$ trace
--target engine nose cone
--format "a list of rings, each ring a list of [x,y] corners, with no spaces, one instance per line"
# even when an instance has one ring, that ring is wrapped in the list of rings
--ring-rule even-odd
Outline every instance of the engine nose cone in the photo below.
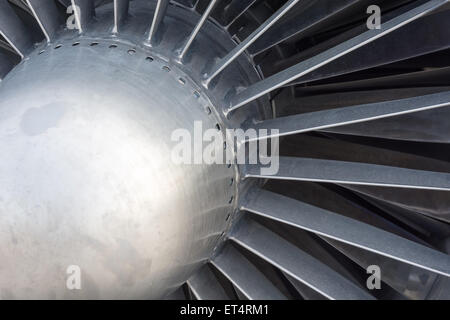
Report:
[[[17,67],[0,85],[0,199],[0,296],[6,298],[161,298],[184,282],[212,252],[226,226],[226,218],[231,209],[229,201],[234,192],[229,182],[234,173],[227,165],[175,164],[171,156],[175,142],[170,138],[175,129],[194,130],[194,121],[200,121],[205,129],[215,127],[216,121],[205,111],[208,101],[201,95],[196,95],[190,81],[179,81],[180,74],[156,59],[152,60],[142,51],[126,48],[109,49],[106,43],[95,47],[66,45],[58,49],[35,55]],[[81,285],[76,284],[79,270]]]

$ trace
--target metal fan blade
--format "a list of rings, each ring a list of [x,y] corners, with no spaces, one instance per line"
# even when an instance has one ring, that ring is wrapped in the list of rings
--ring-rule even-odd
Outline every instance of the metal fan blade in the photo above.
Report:
[[[6,0],[2,0],[4,1],[0,1],[0,34],[9,44],[16,52],[19,56],[23,59],[27,53],[31,50],[33,44],[30,36],[26,27],[13,10],[10,5]]]
[[[26,0],[26,1],[38,23],[48,42],[54,40],[56,32],[61,25],[63,21],[62,17],[60,16],[56,6],[53,1],[30,0]]]
[[[259,224],[249,219],[244,219],[240,224],[238,228],[231,234],[230,239],[272,264],[280,270],[306,285],[315,291],[330,299],[373,299],[370,295],[348,280],[328,267]]]
[[[432,0],[403,14],[384,23],[380,29],[370,30],[365,32],[326,51],[311,58],[263,80],[244,90],[233,98],[227,111],[228,112],[235,110],[252,101],[309,73],[359,48],[384,36],[438,8],[447,2],[444,0]]]
[[[336,240],[400,261],[450,277],[450,256],[371,226],[307,204],[273,193],[262,190],[256,190],[248,195],[245,202],[241,205],[241,209],[284,223]]]
[[[91,22],[95,16],[95,5],[94,0],[71,0],[72,5],[74,12],[75,18],[78,28],[79,33],[83,33]]]

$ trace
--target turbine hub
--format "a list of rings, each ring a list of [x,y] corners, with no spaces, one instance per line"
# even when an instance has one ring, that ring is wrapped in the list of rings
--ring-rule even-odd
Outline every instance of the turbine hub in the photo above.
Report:
[[[2,297],[39,298],[161,298],[184,283],[197,268],[211,256],[228,224],[228,217],[233,207],[235,169],[226,165],[176,164],[171,157],[175,142],[170,139],[177,128],[193,134],[195,121],[201,121],[204,129],[215,128],[217,123],[211,103],[182,72],[141,50],[116,43],[83,41],[67,43],[35,53],[13,70],[0,85],[0,155],[0,213],[1,273],[0,288],[7,288]],[[69,282],[77,280],[75,272],[80,272],[81,290]]]

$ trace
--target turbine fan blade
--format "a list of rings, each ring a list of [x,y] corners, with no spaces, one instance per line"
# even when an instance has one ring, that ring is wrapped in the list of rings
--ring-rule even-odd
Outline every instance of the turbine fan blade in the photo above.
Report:
[[[118,33],[126,18],[128,14],[129,6],[129,0],[114,0],[114,22],[113,33]]]
[[[224,2],[224,5],[217,8],[214,13],[215,18],[224,26],[228,28],[239,18],[258,0],[231,0],[231,2],[229,3]]]
[[[293,286],[302,297],[306,300],[326,300],[326,298],[302,283],[298,281],[294,278],[285,273],[283,273],[286,278]]]
[[[31,50],[33,43],[28,31],[26,27],[20,19],[16,14],[10,5],[7,0],[0,0],[0,34],[23,60],[24,56]]]
[[[264,133],[256,137],[246,137],[247,141],[257,140],[295,134],[336,127],[351,124],[364,122],[427,110],[448,106],[450,105],[450,91],[411,98],[362,105],[350,107],[320,111],[278,118],[260,122],[252,128]],[[267,131],[261,131],[261,129],[267,129]]]
[[[245,199],[240,209],[274,220],[342,242],[406,263],[446,276],[450,278],[450,256],[385,231],[335,213],[274,193],[262,190],[252,190]]]
[[[293,8],[300,0],[290,0],[268,19],[262,24],[248,37],[238,45],[215,65],[212,69],[207,75],[205,81],[206,85],[210,83],[213,79],[229,65],[238,57],[252,44],[270,28],[274,24]]]
[[[194,8],[198,2],[200,0],[175,0],[175,2],[185,7],[190,8]]]
[[[379,30],[376,29],[367,31],[328,50],[311,58],[252,85],[231,99],[230,105],[226,111],[227,113],[239,108],[254,100],[303,76],[369,43],[374,41],[407,24],[421,17],[447,3],[447,0],[431,0],[383,24]]]
[[[72,0],[59,0],[57,1],[63,5],[63,6],[68,7],[72,4],[71,1]]]
[[[215,6],[217,2],[217,0],[211,0],[207,8],[203,14],[200,20],[185,43],[178,56],[178,60],[182,61],[187,52],[190,48],[193,42],[200,31],[200,30],[207,20],[211,12]]]
[[[84,33],[91,22],[95,16],[95,5],[94,0],[71,0],[73,10],[79,33]]]
[[[330,299],[338,299],[343,300],[358,299],[369,300],[374,298],[359,287],[328,267],[290,243],[261,225],[248,218],[244,218],[230,236],[230,239],[273,265],[285,273],[308,286],[317,292]]]
[[[187,283],[191,291],[197,300],[228,300],[229,298],[221,285],[213,273],[210,269],[208,265],[205,265],[193,276],[187,281]]]
[[[249,48],[249,52],[253,55],[259,54],[294,36],[298,36],[303,32],[313,27],[317,24],[325,20],[329,19],[355,4],[361,0],[342,0],[340,1],[318,1],[301,13],[301,18],[296,16],[279,23],[262,36]]]
[[[252,177],[270,179],[292,180],[359,185],[378,186],[430,190],[450,191],[450,174],[385,166],[372,164],[329,160],[286,157],[279,157],[279,169],[274,175],[261,173],[263,168],[261,165],[247,165],[245,169],[245,177]]]
[[[389,64],[400,61],[405,60],[448,49],[450,45],[449,39],[450,35],[450,9],[444,11],[433,13],[414,22],[398,30],[339,59],[332,64],[327,65],[299,78],[292,82],[285,84],[287,86],[297,85],[313,81],[317,81]],[[295,62],[304,60],[302,54],[300,54],[275,65],[275,69],[283,69]],[[375,52],[383,52],[383,54],[372,54]],[[430,30],[434,36],[430,38]]]
[[[274,300],[282,300],[286,299],[280,291],[249,261],[237,250],[230,245],[228,245],[223,250],[211,263],[245,296],[248,300],[261,300],[265,299]]]
[[[167,10],[170,0],[157,0],[157,3],[151,27],[148,34],[147,41],[148,44],[153,44],[156,34],[160,28]]]
[[[0,50],[0,81],[14,66],[13,60],[9,56],[7,53],[2,52],[1,48]]]
[[[51,42],[55,37],[57,31],[63,22],[63,20],[58,11],[56,5],[53,1],[31,0],[26,0],[26,1],[39,25],[47,40],[47,42]]]

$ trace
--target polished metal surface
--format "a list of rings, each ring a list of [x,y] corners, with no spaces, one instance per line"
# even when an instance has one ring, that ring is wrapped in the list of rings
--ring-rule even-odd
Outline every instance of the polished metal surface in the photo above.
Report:
[[[370,1],[362,0],[261,0],[0,0],[0,299],[156,299],[450,299],[450,128],[448,123],[450,82],[449,0],[378,0],[382,13],[380,29],[371,29],[368,24]],[[172,156],[177,144],[173,134],[180,129],[197,143],[207,128],[229,139],[235,128],[245,133],[219,146],[232,157],[220,165],[197,162],[178,164]],[[275,142],[271,150],[280,168],[273,173],[262,172],[262,163],[239,163],[238,150],[263,151],[265,142]],[[380,267],[382,287],[375,290],[366,285],[367,267]],[[79,288],[69,287],[73,270],[81,272]],[[201,158],[205,145],[193,145],[191,160]]]
[[[193,136],[195,121],[202,123],[203,130],[226,126],[210,100],[185,72],[164,58],[164,44],[154,51],[145,45],[133,44],[126,35],[141,27],[140,21],[152,16],[151,5],[141,2],[130,6],[130,14],[135,15],[138,9],[148,8],[144,15],[127,24],[124,19],[126,3],[114,3],[114,19],[106,20],[112,13],[108,8],[104,11],[92,12],[93,1],[72,1],[81,8],[75,17],[83,37],[74,36],[77,30],[64,33],[49,45],[38,48],[3,79],[0,88],[0,151],[7,155],[0,165],[0,212],[9,212],[0,218],[2,249],[0,253],[2,264],[0,282],[2,298],[87,298],[91,299],[120,298],[161,298],[175,290],[212,256],[229,225],[236,195],[235,167],[225,164],[175,164],[171,158],[175,142],[170,139],[176,129],[188,130]],[[69,291],[64,283],[69,266],[78,266],[82,272],[82,290]],[[194,22],[195,17],[183,10],[170,8],[177,15]],[[180,34],[172,34],[176,39],[165,38],[171,45],[177,43]],[[101,32],[106,26],[112,26],[110,36]],[[161,7],[157,7],[156,16],[164,17]],[[211,49],[222,41],[220,36],[216,42],[209,43]],[[30,281],[37,287],[29,291]]]
[[[0,86],[0,152],[3,156],[0,165],[0,241],[2,245],[0,256],[2,263],[0,285],[9,296],[19,298],[159,298],[185,281],[202,262],[208,259],[226,227],[226,219],[230,209],[229,199],[235,193],[228,183],[234,171],[224,165],[176,165],[171,159],[171,133],[178,128],[186,128],[193,132],[194,121],[201,121],[206,128],[214,128],[215,122],[205,111],[206,100],[195,97],[193,88],[188,82],[181,84],[175,70],[168,72],[162,68],[166,65],[157,59],[148,61],[146,52],[137,51],[131,56],[127,47],[109,48],[110,43],[102,42],[92,47],[90,43],[82,43],[76,46],[66,42],[58,49],[50,48],[42,54],[35,54],[9,74]],[[83,274],[83,291],[68,291],[63,280],[70,264],[80,266]],[[29,291],[30,281],[38,286]],[[53,77],[55,68],[59,74],[57,80]]]

